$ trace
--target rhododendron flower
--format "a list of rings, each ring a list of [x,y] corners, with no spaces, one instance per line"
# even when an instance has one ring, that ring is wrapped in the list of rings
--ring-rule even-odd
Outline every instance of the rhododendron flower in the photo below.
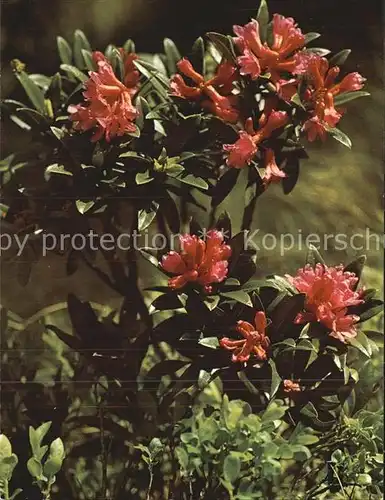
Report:
[[[348,314],[348,307],[357,305],[363,303],[360,292],[353,289],[358,281],[358,279],[354,273],[343,271],[343,265],[335,267],[328,267],[318,263],[314,268],[308,265],[298,271],[295,277],[287,276],[287,279],[296,287],[299,292],[306,294],[305,308],[305,312],[299,313],[295,321],[298,325],[307,321],[317,321],[321,323],[331,330],[330,335],[343,342],[356,336],[355,323],[359,320],[359,316]]]
[[[270,183],[277,183],[287,176],[278,166],[275,159],[274,151],[270,149],[267,149],[265,155],[265,172],[262,180],[266,188]]]
[[[285,393],[290,394],[296,392],[301,392],[301,388],[298,382],[296,382],[287,379],[283,381],[283,389]]]
[[[196,282],[202,285],[205,291],[209,293],[213,290],[211,284],[221,282],[226,278],[228,270],[228,260],[231,255],[231,250],[230,246],[224,244],[224,235],[219,231],[215,230],[211,230],[207,232],[206,242],[194,235],[184,235],[179,237],[182,249],[180,253],[173,251],[170,252],[162,258],[161,266],[166,272],[178,275],[169,279],[169,287],[175,289],[179,289],[183,287],[189,282]]]
[[[281,72],[288,72],[293,73],[298,63],[293,53],[304,46],[305,42],[305,38],[301,31],[297,26],[292,18],[286,18],[278,14],[274,14],[272,23],[273,39],[271,47],[266,43],[262,43],[259,34],[259,23],[255,20],[244,26],[233,26],[234,31],[237,36],[235,42],[242,54],[237,60],[242,75],[250,75],[252,79],[258,78],[262,73],[269,72],[273,82],[277,82],[280,78]]]
[[[241,131],[239,134],[239,139],[233,144],[225,144],[222,149],[229,154],[227,160],[227,165],[234,168],[242,168],[250,163],[258,150],[258,146],[261,142],[269,137],[276,129],[280,128],[286,124],[288,120],[287,112],[279,111],[272,111],[267,118],[263,115],[259,121],[260,127],[257,131],[254,131],[251,118],[247,119],[245,127],[246,131]]]
[[[127,133],[131,133],[136,131],[136,127],[134,123],[138,113],[131,100],[131,96],[136,92],[137,81],[134,87],[129,88],[120,81],[118,79],[114,73],[112,67],[101,53],[98,52],[94,54],[94,59],[98,66],[98,72],[91,71],[89,80],[85,84],[86,89],[83,95],[85,99],[85,104],[73,105],[69,106],[68,110],[71,114],[70,118],[74,123],[75,129],[84,131],[95,128],[96,130],[91,140],[94,142],[100,139],[104,135],[108,143],[114,136],[121,136]],[[129,74],[128,79],[136,80],[135,74]]]
[[[194,82],[196,86],[191,86],[187,85],[182,76],[178,74],[173,76],[170,83],[172,94],[183,98],[196,100],[200,99],[202,107],[223,119],[231,123],[236,123],[239,118],[239,112],[236,106],[239,98],[231,93],[233,89],[233,84],[237,77],[236,68],[228,61],[221,63],[218,67],[214,77],[206,82],[202,75],[195,71],[190,61],[185,58],[176,64],[180,72]]]
[[[306,107],[312,110],[314,116],[304,124],[304,131],[307,132],[309,141],[313,141],[319,136],[323,141],[326,136],[327,127],[335,128],[342,116],[342,111],[336,109],[334,103],[334,98],[341,93],[362,90],[365,80],[358,72],[352,73],[345,76],[339,84],[335,81],[341,69],[337,66],[330,68],[328,60],[315,54],[304,51],[304,52],[297,54],[298,65],[295,71],[296,74],[304,74],[309,83],[309,86],[305,93],[304,98]]]
[[[258,311],[255,316],[254,325],[242,320],[238,321],[236,329],[244,338],[240,340],[233,340],[226,337],[220,340],[220,346],[228,350],[233,351],[232,358],[232,362],[245,362],[249,360],[250,356],[254,356],[257,360],[262,361],[267,359],[267,353],[270,343],[269,339],[266,335],[265,332],[267,325],[266,317],[264,312]]]

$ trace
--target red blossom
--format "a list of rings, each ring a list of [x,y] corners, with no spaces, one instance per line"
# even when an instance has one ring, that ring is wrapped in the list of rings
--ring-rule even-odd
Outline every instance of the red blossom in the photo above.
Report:
[[[241,131],[239,134],[239,139],[233,144],[225,144],[222,149],[229,154],[227,160],[227,165],[231,167],[241,169],[250,163],[258,150],[258,145],[264,140],[270,137],[273,132],[286,124],[288,120],[286,112],[272,110],[268,116],[264,115],[263,114],[259,122],[260,128],[256,131],[254,131],[251,118],[246,121],[245,127],[246,131]]]
[[[306,106],[312,110],[312,117],[304,125],[304,131],[307,132],[309,141],[313,141],[319,136],[323,141],[326,137],[326,132],[328,127],[334,128],[338,123],[342,116],[342,111],[335,109],[334,98],[341,93],[362,90],[365,80],[360,74],[356,72],[346,75],[341,82],[336,83],[336,79],[340,72],[340,68],[336,66],[329,68],[329,64],[328,60],[315,54],[304,51],[296,55],[297,63],[296,74],[303,74],[308,81],[309,85],[304,97]]]
[[[236,123],[239,118],[239,112],[237,108],[238,98],[232,94],[233,85],[237,77],[236,69],[230,62],[226,61],[220,64],[217,69],[215,76],[207,81],[193,67],[190,61],[184,58],[177,63],[178,70],[185,76],[189,78],[195,85],[191,86],[186,83],[183,77],[179,73],[173,76],[170,83],[172,94],[183,98],[195,100],[201,100],[202,107],[226,121],[232,123]]]
[[[295,392],[301,392],[301,388],[299,383],[291,380],[285,379],[283,382],[283,389],[285,393],[290,394],[294,393]]]
[[[179,237],[182,249],[180,253],[173,251],[170,252],[162,258],[161,266],[166,272],[177,275],[169,279],[169,287],[175,289],[179,289],[185,286],[189,282],[196,282],[202,285],[205,291],[210,293],[212,289],[211,284],[221,282],[226,278],[228,270],[228,260],[231,255],[231,248],[223,243],[224,239],[222,232],[215,230],[211,230],[207,232],[206,242],[194,235],[184,235]]]
[[[259,23],[255,20],[244,26],[234,26],[234,31],[237,36],[235,42],[242,54],[237,60],[240,67],[240,73],[244,75],[250,75],[252,79],[258,78],[261,74],[266,72],[270,73],[272,81],[277,82],[280,78],[281,72],[288,72],[293,73],[297,65],[297,60],[292,54],[297,50],[303,47],[305,43],[305,38],[301,31],[297,26],[292,18],[286,18],[278,14],[274,14],[272,23],[273,41],[271,47],[266,43],[262,43],[259,34]]]
[[[305,312],[299,313],[295,321],[298,325],[307,321],[317,321],[321,323],[331,330],[330,335],[343,342],[356,336],[355,323],[359,320],[359,316],[348,314],[348,307],[357,305],[363,303],[360,292],[353,289],[358,280],[354,273],[343,271],[343,265],[332,267],[328,267],[318,263],[314,268],[308,265],[298,271],[295,277],[287,276],[288,280],[296,287],[299,292],[306,294]]]
[[[232,358],[232,362],[245,362],[249,360],[250,356],[254,356],[257,360],[262,361],[267,360],[267,352],[270,345],[269,339],[266,335],[265,332],[267,325],[266,317],[264,312],[258,311],[255,316],[254,325],[242,320],[238,321],[236,329],[244,338],[240,340],[233,340],[226,337],[221,339],[220,342],[221,347],[228,350],[233,351]]]
[[[93,57],[98,67],[98,71],[91,71],[89,80],[85,84],[86,89],[83,94],[86,103],[69,106],[68,110],[75,129],[84,131],[95,128],[96,130],[91,140],[94,142],[98,140],[104,135],[108,142],[116,136],[121,136],[127,133],[135,132],[136,128],[134,122],[138,113],[131,100],[132,95],[137,91],[138,77],[135,70],[131,68],[132,61],[137,57],[133,54],[128,56],[127,71],[125,75],[125,81],[130,84],[130,88],[117,79],[110,64],[101,52],[94,52]]]
[[[278,183],[284,178],[288,176],[278,167],[275,158],[274,151],[270,149],[267,149],[265,155],[265,172],[262,180],[266,188],[270,183]]]

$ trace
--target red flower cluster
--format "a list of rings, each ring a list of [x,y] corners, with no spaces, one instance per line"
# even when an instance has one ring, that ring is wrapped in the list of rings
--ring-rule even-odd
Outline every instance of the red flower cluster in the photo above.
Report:
[[[276,111],[272,110],[267,117],[265,112],[259,120],[259,128],[256,132],[253,128],[252,119],[250,118],[246,121],[245,130],[243,130],[239,133],[240,137],[234,144],[227,144],[223,146],[224,151],[228,152],[227,165],[236,168],[242,168],[250,163],[258,150],[258,146],[261,142],[269,137],[275,130],[280,128],[286,124],[288,120],[287,114],[282,111]]]
[[[266,317],[264,312],[258,311],[255,316],[254,322],[255,326],[245,321],[238,321],[236,329],[244,338],[240,340],[233,340],[226,337],[220,340],[220,346],[228,350],[233,351],[232,358],[233,362],[247,362],[252,354],[257,360],[262,361],[267,360],[267,351],[270,345],[269,339],[266,335],[265,332],[267,325]]]
[[[297,26],[292,18],[286,18],[278,14],[274,14],[272,23],[273,37],[273,42],[270,48],[267,43],[262,43],[259,34],[259,23],[255,20],[244,26],[234,26],[234,31],[237,36],[234,41],[242,54],[237,60],[242,75],[250,75],[252,79],[256,79],[263,73],[269,72],[272,81],[276,83],[280,81],[282,72],[294,73],[298,63],[293,53],[304,46],[305,42],[305,38],[301,31]]]
[[[279,183],[282,179],[286,177],[286,174],[278,166],[275,159],[274,151],[270,149],[267,149],[265,155],[265,171],[264,175],[262,179],[266,189],[270,183]]]
[[[345,76],[339,84],[335,81],[341,69],[337,66],[330,68],[327,59],[305,51],[298,56],[299,64],[295,71],[298,74],[303,74],[309,85],[305,92],[304,98],[306,107],[312,109],[312,117],[304,123],[304,131],[307,131],[308,140],[313,141],[318,137],[325,141],[328,126],[334,128],[340,120],[342,116],[342,111],[335,108],[334,101],[336,95],[346,92],[362,90],[365,80],[358,72],[351,73]]]
[[[232,64],[226,61],[219,65],[215,76],[206,82],[204,77],[196,71],[194,69],[190,61],[184,58],[176,64],[180,72],[194,82],[195,86],[188,86],[181,75],[177,74],[172,77],[170,85],[172,90],[173,95],[189,99],[200,100],[203,108],[230,123],[236,123],[239,118],[239,112],[237,108],[237,97],[232,94],[233,84],[237,76],[237,70]]]
[[[297,392],[301,392],[301,388],[299,383],[291,380],[285,379],[283,382],[283,389],[285,393],[290,394]]]
[[[176,289],[180,289],[189,282],[196,282],[203,286],[205,291],[209,294],[212,290],[211,284],[221,282],[226,278],[228,270],[228,260],[231,255],[231,248],[223,243],[224,237],[222,233],[216,230],[211,230],[207,232],[206,242],[194,235],[184,235],[179,237],[182,249],[180,253],[173,251],[162,257],[161,267],[167,272],[178,276],[169,279],[169,287]]]
[[[330,335],[343,342],[356,336],[355,323],[359,320],[359,316],[347,314],[347,307],[362,304],[361,293],[353,290],[354,286],[358,280],[354,273],[343,271],[343,265],[335,267],[328,267],[319,263],[314,268],[308,265],[298,271],[295,277],[287,276],[287,279],[296,287],[299,292],[306,294],[305,312],[299,313],[295,321],[298,325],[308,321],[317,321],[321,323],[331,330]]]
[[[70,118],[74,123],[74,129],[85,131],[96,127],[96,131],[91,139],[94,143],[104,136],[108,142],[116,136],[121,136],[127,133],[135,132],[136,128],[134,122],[138,113],[132,102],[131,98],[138,91],[139,75],[132,62],[138,57],[134,54],[124,54],[124,61],[125,72],[124,79],[124,84],[118,80],[110,64],[101,52],[93,52],[93,58],[98,67],[98,71],[89,72],[90,78],[85,84],[86,90],[83,94],[86,101],[85,105],[72,105],[67,109],[71,114]]]

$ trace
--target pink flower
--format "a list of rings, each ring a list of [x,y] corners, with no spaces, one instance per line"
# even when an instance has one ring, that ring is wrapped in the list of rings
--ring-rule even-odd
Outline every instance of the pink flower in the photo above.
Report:
[[[270,183],[278,183],[287,176],[278,166],[275,159],[274,151],[270,149],[267,149],[265,155],[265,172],[263,177],[263,181],[266,188]]]
[[[96,53],[93,59],[97,62],[98,68],[97,72],[90,72],[90,79],[85,83],[86,89],[83,95],[85,99],[85,104],[73,105],[69,106],[68,110],[71,114],[71,119],[74,123],[75,129],[84,131],[95,128],[96,130],[91,140],[94,142],[100,139],[104,135],[108,142],[116,136],[121,136],[125,134],[134,132],[136,129],[134,122],[138,114],[137,109],[132,105],[131,96],[134,90],[128,88],[121,82],[116,77],[111,66],[104,57],[100,57],[100,53]]]
[[[229,123],[236,123],[239,118],[239,110],[237,109],[238,99],[232,92],[234,83],[237,77],[237,72],[235,67],[227,61],[220,64],[217,69],[215,76],[206,82],[204,77],[195,70],[190,62],[185,58],[177,62],[177,67],[182,74],[190,79],[195,85],[188,85],[180,74],[176,74],[171,78],[170,85],[173,95],[194,100],[201,100],[201,106]]]
[[[233,144],[225,144],[222,149],[230,154],[227,159],[227,164],[231,167],[239,169],[249,164],[255,155],[257,151],[257,145],[253,142],[253,137],[246,132],[241,130],[240,134],[240,138]]]
[[[286,18],[280,15],[274,14],[272,23],[273,37],[273,42],[270,48],[267,43],[262,43],[260,38],[258,21],[253,21],[244,26],[234,26],[234,31],[237,36],[235,42],[242,54],[238,57],[237,62],[240,67],[240,73],[244,75],[250,75],[252,79],[258,78],[262,72],[270,72],[273,82],[279,81],[281,72],[294,72],[297,63],[296,60],[291,54],[304,46],[305,38],[301,31],[297,26],[292,18]]]
[[[318,137],[324,142],[327,137],[327,133],[325,125],[316,115],[305,122],[303,127],[303,131],[307,133],[307,138],[309,142],[315,141]]]
[[[266,317],[264,312],[258,311],[255,316],[254,320],[255,326],[245,321],[238,321],[236,329],[244,338],[240,340],[233,340],[226,337],[220,340],[220,346],[228,350],[233,351],[232,358],[233,362],[247,362],[252,354],[257,360],[262,361],[267,360],[267,353],[270,343],[268,338],[265,333],[267,325]]]
[[[334,97],[342,93],[359,90],[363,87],[365,80],[359,73],[351,73],[345,76],[340,83],[336,83],[335,81],[341,69],[337,66],[329,68],[329,63],[327,59],[308,52],[304,51],[296,55],[297,63],[296,74],[303,74],[310,84],[305,95],[307,108],[311,110],[313,115],[310,123],[305,123],[304,129],[308,134],[309,141],[313,141],[318,136],[323,140],[326,136],[326,131],[327,127],[335,128],[342,116],[342,112],[336,109],[334,103]]]
[[[194,235],[184,235],[179,237],[182,249],[180,253],[173,251],[162,257],[161,267],[167,272],[178,276],[169,279],[169,287],[173,289],[179,289],[185,286],[189,282],[196,282],[202,285],[205,291],[210,293],[212,289],[211,284],[221,282],[226,278],[228,269],[228,260],[231,255],[231,248],[223,243],[224,239],[223,234],[216,230],[211,230],[207,232],[206,242]]]
[[[318,263],[314,268],[308,265],[298,271],[295,277],[287,276],[288,280],[296,287],[299,292],[306,294],[305,311],[297,316],[295,322],[299,324],[308,321],[317,321],[321,323],[331,330],[330,335],[336,338],[342,342],[346,342],[347,339],[355,337],[357,333],[354,325],[359,320],[359,316],[347,314],[347,308],[353,306],[363,303],[360,292],[353,290],[358,280],[354,273],[346,272],[343,271],[343,265],[332,267],[328,267]]]
[[[298,81],[295,79],[286,80],[284,79],[279,79],[275,84],[278,96],[282,99],[288,102],[289,101],[291,100],[293,96],[297,93],[298,87]]]
[[[290,394],[294,393],[295,392],[301,392],[301,388],[299,383],[291,380],[285,379],[283,382],[283,389],[285,393]]]
[[[240,138],[233,144],[226,144],[222,147],[225,152],[230,153],[227,159],[227,165],[234,168],[243,168],[250,163],[258,150],[258,145],[264,140],[271,136],[272,133],[286,124],[288,120],[286,112],[272,110],[268,116],[262,116],[259,123],[261,127],[256,131],[254,131],[251,118],[248,119],[245,126],[246,130],[239,133]]]

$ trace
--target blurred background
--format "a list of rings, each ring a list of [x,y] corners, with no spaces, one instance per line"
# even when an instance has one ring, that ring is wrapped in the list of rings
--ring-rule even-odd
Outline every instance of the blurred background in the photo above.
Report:
[[[353,147],[351,151],[330,138],[325,145],[316,145],[309,148],[310,159],[303,162],[300,179],[294,191],[288,196],[283,195],[279,186],[273,186],[258,203],[253,226],[259,229],[258,237],[271,233],[278,236],[283,233],[310,234],[362,233],[367,229],[380,235],[383,231],[383,180],[382,176],[384,111],[382,26],[383,26],[382,0],[269,0],[270,12],[294,17],[304,32],[317,31],[323,35],[316,43],[335,52],[345,48],[354,50],[346,63],[346,71],[358,71],[366,77],[371,96],[349,103],[347,115],[341,122],[341,127],[352,139]],[[1,38],[2,96],[24,100],[25,96],[13,76],[9,64],[14,57],[27,64],[27,72],[53,74],[57,71],[59,63],[56,47],[56,35],[71,39],[75,29],[80,28],[86,33],[94,48],[103,50],[108,43],[121,44],[128,38],[134,38],[138,52],[162,51],[162,40],[166,36],[174,40],[182,53],[188,51],[195,39],[207,31],[232,32],[232,25],[245,23],[257,12],[258,0],[196,0],[189,2],[182,0],[49,0],[2,0]],[[104,289],[86,269],[79,270],[73,277],[66,277],[64,261],[55,255],[41,259],[34,267],[30,283],[22,289],[13,278],[12,263],[3,264],[3,297],[8,307],[25,319],[43,308],[64,300],[69,290],[88,300],[102,301],[110,297],[110,291]],[[292,272],[304,263],[306,249],[293,248],[282,257],[277,251],[261,251],[259,257],[260,272]],[[7,122],[2,125],[1,144],[2,158],[26,144],[30,138],[13,124]],[[381,286],[383,249],[374,245],[367,251],[369,267],[364,278],[371,286]],[[349,261],[359,252],[352,249],[338,252],[331,243],[325,259],[332,264]]]

